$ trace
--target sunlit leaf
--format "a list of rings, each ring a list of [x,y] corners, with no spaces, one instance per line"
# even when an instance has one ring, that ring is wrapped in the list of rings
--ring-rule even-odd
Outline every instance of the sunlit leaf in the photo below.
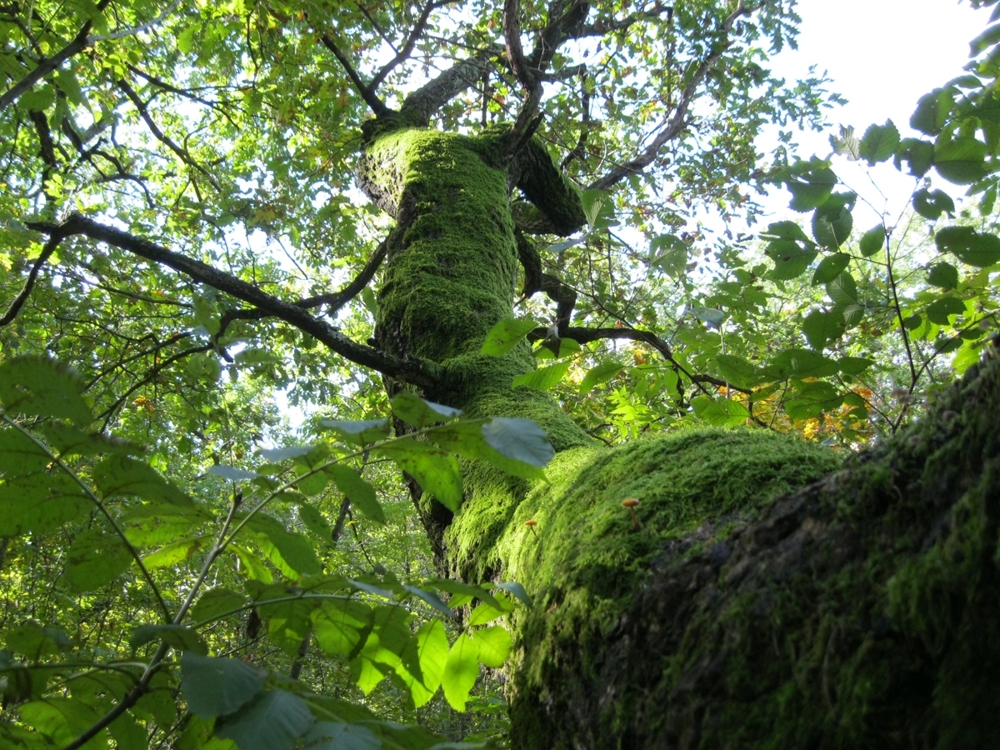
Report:
[[[488,334],[480,351],[481,354],[492,356],[501,356],[512,350],[528,333],[539,327],[538,323],[530,319],[505,319],[495,324]]]
[[[427,401],[408,391],[404,391],[393,398],[391,402],[391,407],[394,415],[411,426],[420,429],[430,425],[453,420],[460,416],[461,412],[457,409]]]

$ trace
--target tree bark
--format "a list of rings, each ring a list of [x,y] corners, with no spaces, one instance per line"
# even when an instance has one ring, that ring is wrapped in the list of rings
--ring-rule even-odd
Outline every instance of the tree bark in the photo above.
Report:
[[[996,543],[1000,497],[998,367],[994,357],[944,396],[929,416],[898,437],[846,462],[834,451],[764,431],[694,431],[608,450],[593,443],[547,394],[511,386],[512,378],[535,367],[526,342],[499,359],[478,354],[486,334],[497,321],[512,316],[518,257],[508,194],[517,185],[556,231],[567,235],[584,223],[578,193],[560,174],[537,141],[508,160],[503,130],[462,137],[413,126],[404,113],[382,116],[369,127],[358,177],[368,194],[395,217],[379,299],[375,340],[390,355],[436,361],[444,374],[420,395],[476,416],[529,417],[543,426],[557,452],[545,483],[528,483],[483,466],[465,466],[465,502],[457,515],[415,490],[418,510],[442,569],[470,580],[513,579],[524,583],[536,602],[513,622],[520,656],[511,681],[512,745],[516,748],[986,747],[997,736],[1000,696],[990,675],[1000,674],[1000,595]]]

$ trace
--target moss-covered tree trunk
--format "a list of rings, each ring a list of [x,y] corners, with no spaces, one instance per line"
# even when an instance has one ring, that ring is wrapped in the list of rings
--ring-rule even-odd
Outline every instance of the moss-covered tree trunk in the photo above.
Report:
[[[477,354],[490,327],[511,315],[519,266],[509,191],[519,186],[556,231],[569,234],[584,223],[578,197],[535,141],[511,156],[502,131],[460,137],[410,125],[402,115],[381,116],[369,129],[359,175],[367,192],[397,219],[379,298],[376,339],[391,354],[434,360],[446,374],[421,395],[476,416],[527,416],[543,426],[557,452],[545,482],[533,485],[480,466],[465,467],[465,502],[457,515],[418,493],[417,506],[442,568],[471,580],[518,579],[536,599],[515,624],[520,653],[512,682],[512,740],[514,748],[989,747],[1000,727],[1000,597],[996,547],[1000,497],[1000,453],[994,420],[1000,413],[997,368],[993,361],[907,434],[848,462],[813,445],[761,431],[692,432],[609,450],[594,444],[545,393],[510,386],[513,377],[534,367],[527,343],[500,359]],[[636,519],[621,503],[637,498]]]

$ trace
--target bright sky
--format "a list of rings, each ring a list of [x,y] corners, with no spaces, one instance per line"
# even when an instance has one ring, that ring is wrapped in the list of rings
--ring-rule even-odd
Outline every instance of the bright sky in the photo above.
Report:
[[[833,81],[831,88],[849,100],[848,104],[828,114],[833,130],[820,134],[803,134],[799,140],[804,158],[814,154],[825,158],[831,151],[828,138],[840,125],[853,126],[859,138],[868,125],[891,119],[904,137],[914,134],[907,125],[920,95],[962,74],[969,55],[969,42],[985,29],[992,9],[973,9],[967,0],[799,0],[797,11],[802,18],[798,51],[786,51],[772,61],[774,72],[791,80],[807,76],[809,64],[815,64],[818,71],[826,70]],[[874,170],[872,176],[888,200],[883,202],[860,168],[854,170],[839,159],[833,166],[839,176],[871,202],[874,208],[896,216],[906,206],[914,180],[903,178],[889,166]],[[772,194],[766,205],[781,213],[790,196]],[[856,227],[868,228],[877,221],[875,213],[860,217],[856,211]],[[956,198],[961,191],[949,190]]]

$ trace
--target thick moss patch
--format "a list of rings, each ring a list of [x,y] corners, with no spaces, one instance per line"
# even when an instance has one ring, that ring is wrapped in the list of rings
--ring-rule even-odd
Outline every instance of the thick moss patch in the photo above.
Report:
[[[635,441],[614,450],[581,446],[561,452],[547,469],[549,481],[531,486],[493,476],[471,476],[474,489],[448,532],[448,549],[455,570],[470,577],[489,575],[522,582],[536,602],[519,623],[523,662],[517,678],[518,690],[544,690],[566,648],[576,652],[585,662],[599,657],[603,635],[622,616],[666,543],[689,533],[708,520],[746,518],[781,494],[802,486],[838,468],[840,455],[794,438],[760,431],[700,430],[652,440]],[[627,498],[639,499],[635,524],[622,502]],[[534,519],[534,533],[523,523]]]

